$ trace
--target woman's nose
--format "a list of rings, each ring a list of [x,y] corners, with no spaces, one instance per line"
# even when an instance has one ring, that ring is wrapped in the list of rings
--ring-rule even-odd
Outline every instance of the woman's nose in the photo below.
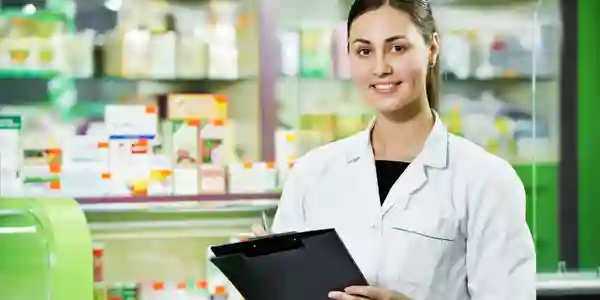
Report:
[[[373,71],[373,75],[378,77],[382,77],[388,75],[392,73],[392,68],[390,64],[386,61],[385,57],[379,57],[381,58],[377,58]]]

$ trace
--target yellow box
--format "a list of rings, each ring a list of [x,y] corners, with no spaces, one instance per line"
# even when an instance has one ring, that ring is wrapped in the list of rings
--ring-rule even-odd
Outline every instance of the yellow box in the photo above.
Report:
[[[167,115],[170,120],[227,120],[227,98],[225,95],[211,94],[172,94],[168,96],[167,103]]]

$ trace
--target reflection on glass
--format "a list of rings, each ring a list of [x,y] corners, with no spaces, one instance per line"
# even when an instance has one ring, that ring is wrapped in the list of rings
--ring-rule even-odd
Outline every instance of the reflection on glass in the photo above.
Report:
[[[528,196],[528,220],[535,237],[538,260],[538,272],[563,272],[574,267],[559,261],[558,211],[558,150],[560,142],[560,129],[559,108],[560,95],[559,74],[561,31],[560,1],[554,0],[538,0],[535,5],[532,15],[533,34],[531,39],[535,49],[531,54],[532,65],[531,108],[533,119],[533,126],[528,137],[522,143],[526,144],[527,149],[526,153],[534,163],[525,173],[528,177],[522,179],[526,185]]]

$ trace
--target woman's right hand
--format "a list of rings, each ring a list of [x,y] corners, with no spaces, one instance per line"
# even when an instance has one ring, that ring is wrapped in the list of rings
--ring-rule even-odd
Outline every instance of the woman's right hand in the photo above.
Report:
[[[253,233],[255,237],[261,237],[269,235],[269,232],[265,229],[263,225],[257,224],[253,224],[251,227],[252,233]]]

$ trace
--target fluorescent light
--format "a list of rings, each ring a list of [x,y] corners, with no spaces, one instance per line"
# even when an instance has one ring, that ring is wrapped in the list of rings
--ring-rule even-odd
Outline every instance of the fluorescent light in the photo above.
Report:
[[[105,7],[110,10],[113,11],[119,11],[122,5],[122,0],[106,0],[104,3]]]
[[[35,5],[31,4],[25,4],[22,9],[23,13],[28,14],[33,14],[35,13],[37,9],[36,9]]]

